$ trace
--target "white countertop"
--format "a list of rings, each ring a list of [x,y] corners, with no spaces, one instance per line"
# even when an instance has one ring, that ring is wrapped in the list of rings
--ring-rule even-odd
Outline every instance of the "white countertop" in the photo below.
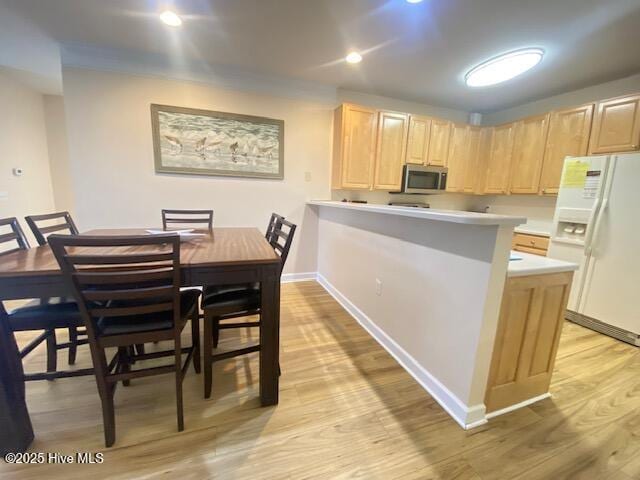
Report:
[[[511,251],[511,256],[521,257],[521,260],[510,260],[507,271],[507,276],[510,277],[555,273],[574,271],[578,269],[577,264],[541,256],[517,251]]]
[[[519,225],[513,230],[518,233],[528,234],[541,236],[550,237],[553,225],[553,221],[548,221],[531,219],[527,219],[527,223]]]
[[[415,218],[464,224],[479,225],[507,225],[514,226],[522,224],[526,222],[526,217],[520,217],[481,213],[452,210],[429,209],[410,207],[405,207],[375,204],[363,204],[337,201],[323,200],[312,200],[306,204],[326,207],[330,207],[376,213],[396,215]]]

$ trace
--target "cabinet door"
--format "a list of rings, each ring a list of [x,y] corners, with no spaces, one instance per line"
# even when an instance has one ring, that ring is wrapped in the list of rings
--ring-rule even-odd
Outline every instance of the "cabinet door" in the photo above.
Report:
[[[587,152],[593,112],[593,104],[588,104],[579,107],[552,112],[551,117],[540,182],[540,194],[557,194],[559,189],[562,170],[566,156],[585,156]]]
[[[468,129],[468,151],[466,157],[466,162],[462,184],[462,191],[466,193],[474,193],[477,185],[478,171],[480,167],[481,128],[470,126]]]
[[[606,100],[598,103],[591,137],[589,150],[591,154],[596,154],[634,151],[640,149],[640,95],[631,96]]]
[[[452,127],[449,153],[447,163],[448,167],[447,186],[446,190],[452,192],[462,192],[464,189],[465,174],[468,167],[469,149],[469,126],[461,124],[457,124]]]
[[[372,185],[375,150],[377,119],[377,110],[351,105],[344,107],[343,145],[342,180],[342,188],[349,189],[369,189]]]
[[[541,275],[509,278],[506,284],[498,324],[485,400],[488,412],[498,410],[548,392],[566,309],[573,273],[566,272]]]
[[[406,157],[406,163],[423,165],[427,163],[427,156],[431,126],[431,120],[430,118],[411,115],[409,122],[409,128]]]
[[[488,194],[506,194],[508,190],[511,163],[513,150],[514,128],[514,124],[507,124],[500,126],[494,127],[487,165],[484,192]]]
[[[409,122],[408,115],[399,113],[385,112],[381,112],[379,115],[374,182],[374,188],[389,191],[400,190],[401,184],[402,172],[406,151],[408,126]]]
[[[427,158],[427,164],[430,165],[446,167],[446,164],[448,155],[451,130],[451,122],[439,119],[432,119],[431,128]]]
[[[549,114],[524,119],[517,122],[515,132],[510,189],[511,193],[525,194],[538,193],[541,172],[548,131]]]

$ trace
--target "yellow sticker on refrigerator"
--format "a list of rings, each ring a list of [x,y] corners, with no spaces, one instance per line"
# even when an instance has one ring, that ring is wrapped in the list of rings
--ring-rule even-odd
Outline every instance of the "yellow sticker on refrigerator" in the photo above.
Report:
[[[562,187],[575,188],[583,188],[585,185],[589,164],[590,163],[578,160],[572,160],[565,163],[564,172],[562,179]]]

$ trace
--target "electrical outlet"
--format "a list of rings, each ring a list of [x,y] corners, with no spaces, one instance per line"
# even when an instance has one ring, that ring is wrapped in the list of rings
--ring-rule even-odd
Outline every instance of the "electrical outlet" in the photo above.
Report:
[[[382,282],[380,279],[376,279],[376,294],[377,296],[381,296],[382,290]]]

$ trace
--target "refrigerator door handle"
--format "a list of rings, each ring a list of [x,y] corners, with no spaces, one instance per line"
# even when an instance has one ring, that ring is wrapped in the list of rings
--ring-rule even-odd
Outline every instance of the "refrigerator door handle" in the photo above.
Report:
[[[610,159],[605,180],[604,190],[602,198],[601,206],[598,212],[594,215],[596,218],[595,224],[591,234],[585,244],[585,252],[587,256],[593,255],[593,250],[598,238],[601,228],[602,220],[608,207],[615,170],[615,168],[617,161],[617,157],[613,155]]]
[[[594,205],[589,218],[588,223],[587,231],[584,246],[585,254],[588,255],[591,253],[591,246],[595,228],[595,222],[599,212],[601,200],[599,197],[595,200]]]

